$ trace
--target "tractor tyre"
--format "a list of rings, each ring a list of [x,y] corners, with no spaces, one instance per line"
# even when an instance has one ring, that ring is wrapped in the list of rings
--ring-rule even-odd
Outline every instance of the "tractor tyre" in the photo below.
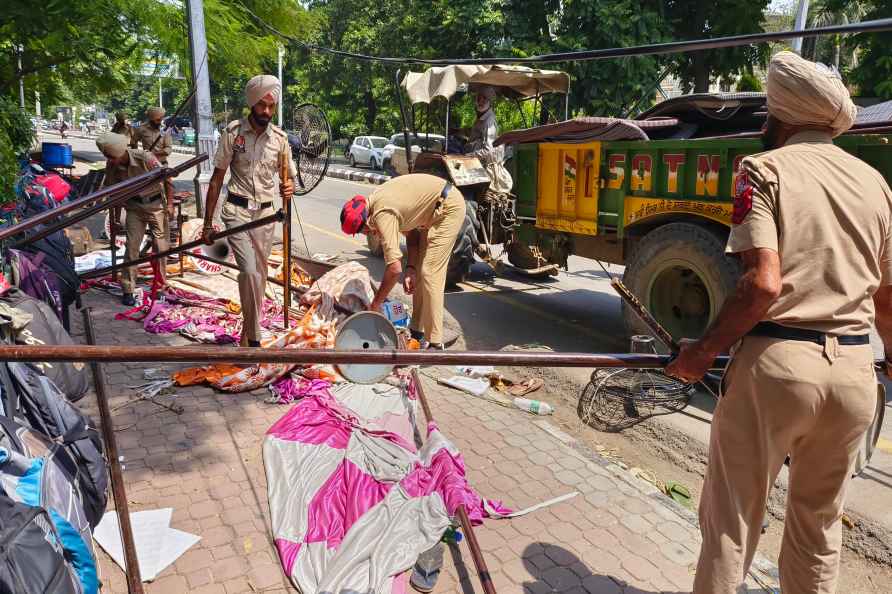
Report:
[[[480,227],[480,223],[477,217],[477,205],[475,201],[466,200],[466,212],[465,219],[457,236],[447,268],[446,283],[447,287],[454,287],[465,279],[475,259],[475,254],[479,244],[478,237],[478,231]]]
[[[623,282],[655,318],[675,339],[700,337],[715,318],[726,298],[734,289],[740,274],[740,267],[737,261],[725,255],[726,237],[705,227],[689,223],[671,223],[656,228],[640,239],[626,265]],[[622,309],[626,327],[630,334],[653,334],[630,307],[623,303]]]

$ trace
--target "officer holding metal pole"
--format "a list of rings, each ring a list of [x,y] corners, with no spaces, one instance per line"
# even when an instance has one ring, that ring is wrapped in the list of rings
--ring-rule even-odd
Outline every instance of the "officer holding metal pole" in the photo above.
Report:
[[[222,220],[228,229],[271,215],[274,209],[274,200],[279,195],[284,202],[290,200],[294,192],[293,181],[296,171],[286,133],[271,123],[281,92],[281,84],[275,76],[259,74],[248,81],[245,92],[247,103],[251,110],[248,117],[230,123],[221,136],[214,162],[214,171],[209,184],[202,236],[206,243],[212,244],[213,222],[217,202],[228,170],[230,177],[227,187],[228,194],[221,212]],[[262,312],[267,276],[268,260],[272,245],[274,225],[267,225],[250,231],[229,236],[228,240],[240,270],[238,280],[243,319],[242,346],[260,346]],[[284,182],[280,180],[279,164],[283,154],[287,158],[290,175]]]
[[[756,550],[769,493],[788,455],[790,467],[785,525],[779,560],[781,591],[799,594],[833,594],[836,590],[841,549],[841,519],[858,447],[876,411],[877,391],[869,333],[874,321],[884,343],[887,361],[892,353],[892,192],[879,172],[832,143],[832,139],[852,126],[857,110],[837,72],[782,51],[770,61],[767,84],[768,117],[762,135],[767,152],[745,158],[736,177],[732,226],[726,250],[740,258],[744,271],[735,293],[729,296],[712,326],[699,341],[683,345],[679,356],[665,372],[686,382],[699,380],[717,355],[735,346],[711,429],[708,466],[700,506],[700,524],[703,540],[694,586],[694,594],[735,594],[745,577]]]

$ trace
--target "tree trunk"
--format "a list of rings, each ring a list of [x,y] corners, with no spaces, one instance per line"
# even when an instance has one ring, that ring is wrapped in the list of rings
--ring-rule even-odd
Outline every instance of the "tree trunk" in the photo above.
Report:
[[[375,121],[377,116],[377,106],[371,90],[370,89],[365,92],[364,96],[366,111],[366,133],[371,133],[374,128]]]
[[[696,52],[693,57],[694,75],[694,93],[709,93],[709,71],[706,59],[706,54],[703,52]]]

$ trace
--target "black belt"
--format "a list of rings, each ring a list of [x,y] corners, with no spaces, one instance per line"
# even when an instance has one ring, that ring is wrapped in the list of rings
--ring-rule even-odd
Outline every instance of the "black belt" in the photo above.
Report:
[[[822,345],[826,344],[827,334],[817,331],[785,326],[771,322],[765,321],[758,323],[747,335],[759,336],[798,341],[804,341],[811,342]],[[869,334],[864,334],[860,335],[852,335],[836,336],[837,340],[840,345],[864,345],[869,344]]]
[[[237,206],[248,209],[251,201],[248,198],[230,193],[229,192],[227,200]],[[260,204],[260,208],[261,210],[272,206],[274,202],[270,201],[271,202],[265,202]]]
[[[146,205],[162,199],[162,195],[160,193],[147,197],[142,197],[138,196],[130,199],[130,201]]]

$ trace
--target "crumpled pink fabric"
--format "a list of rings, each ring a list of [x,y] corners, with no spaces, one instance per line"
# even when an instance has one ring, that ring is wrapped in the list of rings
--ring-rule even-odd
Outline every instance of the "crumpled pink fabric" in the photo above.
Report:
[[[289,374],[275,381],[270,385],[270,389],[278,398],[278,404],[289,404],[307,396],[318,396],[325,392],[327,392],[331,385],[328,381],[320,380],[316,379],[312,380],[301,377],[294,377]]]

